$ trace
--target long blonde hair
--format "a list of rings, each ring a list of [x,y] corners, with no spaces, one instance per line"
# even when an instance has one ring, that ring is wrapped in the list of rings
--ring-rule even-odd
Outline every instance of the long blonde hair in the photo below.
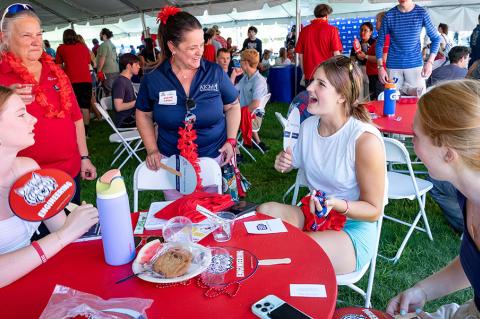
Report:
[[[435,87],[420,98],[418,105],[417,116],[423,132],[432,139],[432,144],[439,147],[445,146],[455,150],[470,169],[480,170],[480,82],[476,80],[459,80],[448,82]]]

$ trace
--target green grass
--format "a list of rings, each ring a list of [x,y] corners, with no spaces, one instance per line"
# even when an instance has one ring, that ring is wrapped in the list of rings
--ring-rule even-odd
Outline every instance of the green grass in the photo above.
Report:
[[[427,197],[426,209],[434,240],[430,241],[426,234],[416,231],[412,235],[400,260],[396,265],[381,258],[378,259],[372,301],[374,308],[384,309],[390,299],[402,290],[408,288],[421,279],[437,271],[449,263],[459,252],[460,238],[448,225],[439,208],[432,199]],[[261,133],[262,139],[271,149],[264,155],[254,149],[253,153],[258,162],[253,162],[245,156],[247,162],[241,165],[242,172],[252,184],[252,188],[249,192],[247,200],[258,203],[269,201],[276,201],[281,202],[284,193],[295,181],[295,172],[284,174],[277,173],[273,168],[273,163],[276,155],[282,147],[282,129],[274,115],[275,110],[285,115],[289,106],[281,103],[274,103],[267,106],[267,115],[263,122]],[[110,163],[113,157],[113,152],[116,146],[108,142],[108,137],[112,132],[110,127],[104,122],[92,121],[88,142],[90,153],[100,175],[110,168]],[[385,220],[383,226],[380,244],[380,253],[387,256],[393,256],[407,232],[407,227]],[[418,209],[416,201],[391,201],[386,208],[386,214],[398,217],[413,219]],[[428,303],[426,309],[431,311],[442,304],[453,302],[462,303],[472,297],[472,292],[468,289],[433,302]],[[357,294],[348,288],[340,287],[338,297],[341,302],[337,306],[363,305],[363,299]],[[122,170],[122,174],[125,178],[129,192],[132,210],[133,209],[132,180],[134,171],[138,163],[131,159]],[[148,209],[150,202],[161,200],[161,195],[157,192],[141,192],[139,203],[139,209]],[[82,199],[88,202],[95,202],[95,182],[82,181]],[[367,276],[364,277],[358,286],[366,287]],[[140,154],[141,158],[145,158],[145,154]]]

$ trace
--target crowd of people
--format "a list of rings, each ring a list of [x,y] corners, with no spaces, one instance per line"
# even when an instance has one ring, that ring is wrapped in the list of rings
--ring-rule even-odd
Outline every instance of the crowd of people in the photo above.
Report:
[[[42,37],[41,22],[30,5],[14,4],[5,9],[0,25],[0,266],[4,270],[0,276],[0,286],[5,286],[30,272],[80,236],[98,221],[98,211],[90,204],[82,203],[80,179],[95,180],[97,173],[88,149],[86,136],[92,107],[95,103],[96,81],[100,81],[104,95],[111,96],[116,127],[137,128],[146,150],[146,166],[152,170],[159,170],[162,158],[179,154],[188,159],[199,175],[198,157],[211,157],[222,167],[238,156],[237,134],[240,130],[245,145],[252,139],[265,151],[269,149],[257,133],[263,118],[263,100],[269,90],[265,75],[269,72],[271,51],[263,49],[254,26],[248,27],[248,35],[238,53],[230,38],[223,38],[217,25],[205,30],[195,16],[178,8],[166,7],[160,15],[156,39],[144,37],[145,47],[137,55],[133,46],[118,57],[112,39],[113,33],[105,27],[91,50],[73,29],[65,30],[62,44],[54,51]],[[270,202],[259,205],[257,211],[283,220],[302,230],[320,245],[329,257],[337,274],[351,273],[364,267],[374,254],[378,221],[382,216],[387,196],[387,174],[385,164],[385,148],[381,133],[373,124],[364,103],[368,99],[375,99],[382,90],[382,85],[394,78],[401,93],[424,92],[427,85],[433,87],[420,97],[413,127],[415,152],[425,165],[435,186],[432,193],[456,229],[464,232],[459,256],[443,269],[396,296],[386,305],[388,314],[402,314],[415,310],[420,318],[480,318],[480,200],[477,195],[480,149],[480,83],[464,77],[480,78],[480,60],[472,62],[468,71],[469,57],[479,57],[478,28],[472,33],[471,47],[453,46],[448,39],[448,25],[441,24],[435,29],[426,10],[411,0],[399,0],[398,5],[377,15],[376,26],[378,37],[372,38],[374,27],[369,21],[361,25],[358,39],[348,57],[341,54],[343,49],[337,28],[328,23],[333,8],[326,4],[316,5],[312,22],[301,30],[295,42],[296,27],[291,29],[275,63],[279,65],[291,64],[298,57],[305,79],[307,105],[296,146],[280,151],[272,165],[281,175],[296,168],[303,174],[310,190],[321,190],[330,195],[325,202],[330,216],[320,224],[315,216],[323,208],[314,192],[302,199],[302,206],[293,206]],[[80,206],[68,215],[63,212],[41,224],[46,228],[34,237],[41,223],[24,221],[16,216],[8,204],[8,190],[19,176],[39,168],[55,168],[67,172],[75,181],[76,191],[73,201]],[[470,286],[474,292],[474,299],[462,305],[446,305],[430,315],[421,311],[425,303]],[[424,27],[431,42],[428,56],[422,57],[420,33]],[[165,199],[173,200],[182,196],[177,190],[165,190]],[[446,61],[433,70],[439,54]],[[238,54],[241,65],[235,66],[232,58]],[[132,81],[141,76],[138,92]]]

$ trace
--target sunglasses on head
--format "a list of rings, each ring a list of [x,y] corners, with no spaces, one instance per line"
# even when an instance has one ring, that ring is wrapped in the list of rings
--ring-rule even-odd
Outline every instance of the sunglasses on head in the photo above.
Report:
[[[335,60],[335,65],[337,69],[346,68],[348,69],[349,77],[351,82],[352,92],[352,98],[355,96],[355,92],[356,88],[354,79],[353,74],[354,67],[353,63],[350,58],[349,58],[342,56],[336,59]]]
[[[15,3],[10,5],[4,10],[0,23],[0,31],[3,32],[3,27],[5,17],[9,18],[20,12],[26,11],[26,10],[35,12],[35,11],[31,5],[27,4]]]

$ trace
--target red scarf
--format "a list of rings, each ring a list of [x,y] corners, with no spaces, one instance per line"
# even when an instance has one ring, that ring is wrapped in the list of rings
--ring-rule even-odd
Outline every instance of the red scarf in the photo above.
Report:
[[[1,59],[7,63],[11,68],[20,78],[23,84],[34,84],[35,101],[45,109],[45,117],[50,118],[64,118],[66,113],[68,113],[72,107],[71,98],[73,92],[68,78],[58,65],[56,65],[52,58],[44,52],[42,54],[39,61],[42,63],[42,67],[46,66],[57,78],[58,80],[60,99],[60,104],[57,108],[51,103],[48,102],[47,97],[40,85],[35,79],[33,74],[25,67],[21,60],[10,52],[3,52],[1,55]]]
[[[342,230],[345,224],[346,220],[346,216],[332,209],[329,214],[325,217],[321,218],[317,218],[315,214],[311,213],[309,205],[310,199],[310,194],[301,199],[302,206],[301,207],[302,213],[304,214],[305,220],[303,230],[306,231],[315,231],[334,230],[338,231]],[[313,225],[317,225],[314,228]]]
[[[198,157],[198,147],[195,141],[197,137],[196,131],[193,127],[193,123],[188,122],[184,122],[186,128],[180,127],[178,132],[179,136],[177,147],[180,152],[180,155],[187,159],[194,168],[196,173],[197,180],[196,191],[202,191],[202,181],[200,175],[200,167]]]
[[[246,106],[241,108],[241,113],[240,132],[241,130],[243,140],[245,145],[250,146],[252,145],[252,119],[256,117],[255,116],[254,114],[250,112],[248,106]]]

